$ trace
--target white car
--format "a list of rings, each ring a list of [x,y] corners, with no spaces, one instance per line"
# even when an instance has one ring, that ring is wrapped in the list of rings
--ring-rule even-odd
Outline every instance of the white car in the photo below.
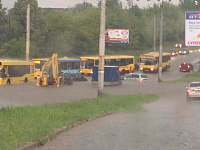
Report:
[[[125,80],[138,82],[149,81],[148,75],[147,74],[135,73],[129,73],[131,74],[126,74],[123,79]]]
[[[186,97],[187,101],[190,101],[192,97],[193,98],[199,98],[200,100],[200,82],[191,82],[189,85],[189,87],[186,87]]]

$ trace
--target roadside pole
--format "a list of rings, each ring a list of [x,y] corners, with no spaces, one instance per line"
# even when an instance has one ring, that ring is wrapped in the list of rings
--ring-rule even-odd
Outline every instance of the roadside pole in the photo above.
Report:
[[[30,4],[31,3],[27,4],[27,18],[26,33],[26,61],[29,61],[29,57],[30,47]]]
[[[154,12],[154,52],[156,52],[156,18],[155,9]]]
[[[101,16],[100,27],[99,44],[99,59],[98,76],[98,96],[102,96],[103,95],[104,81],[104,63],[105,47],[105,18],[106,18],[105,14],[106,0],[101,0]]]
[[[158,82],[162,82],[162,62],[163,48],[163,1],[161,2],[160,11],[160,44],[159,59],[159,63],[158,78]]]

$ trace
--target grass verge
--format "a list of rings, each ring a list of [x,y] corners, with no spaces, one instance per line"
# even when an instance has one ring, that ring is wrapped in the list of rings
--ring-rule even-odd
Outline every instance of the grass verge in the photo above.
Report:
[[[137,95],[111,96],[107,95],[102,97],[100,97],[93,99],[88,99],[71,102],[59,104],[51,105],[45,105],[30,107],[26,107],[10,108],[8,107],[0,109],[0,150],[12,150],[22,146],[29,142],[33,141],[37,141],[43,137],[54,132],[55,129],[63,126],[67,126],[73,123],[79,122],[107,112],[135,112],[143,110],[141,105],[145,102],[150,102],[158,99],[158,96],[150,94],[143,95],[141,94],[135,94]]]
[[[189,83],[195,81],[200,81],[200,71],[199,71],[192,73],[185,76],[184,77],[177,80],[167,81],[167,83],[176,83],[174,84],[179,83],[183,83],[181,82]]]

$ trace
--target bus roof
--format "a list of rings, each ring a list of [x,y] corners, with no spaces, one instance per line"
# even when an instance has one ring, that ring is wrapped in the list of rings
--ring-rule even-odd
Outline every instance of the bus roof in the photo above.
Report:
[[[35,64],[31,61],[13,61],[15,60],[11,61],[5,60],[4,61],[0,61],[0,65],[33,65]]]
[[[57,60],[60,62],[80,62],[81,60],[80,59],[66,58],[61,58]]]
[[[134,56],[132,55],[105,55],[105,59],[117,59],[130,58],[134,58]],[[99,56],[81,56],[83,57],[79,57],[82,59],[99,59]]]
[[[140,57],[151,58],[159,57],[159,52],[148,52],[150,53],[141,54]],[[171,54],[169,53],[163,52],[163,56],[167,56],[167,55],[171,56]]]

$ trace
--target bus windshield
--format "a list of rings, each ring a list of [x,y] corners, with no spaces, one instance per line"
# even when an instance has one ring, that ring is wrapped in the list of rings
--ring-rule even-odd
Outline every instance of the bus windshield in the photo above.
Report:
[[[81,64],[83,65],[84,63],[84,68],[87,69],[92,69],[94,65],[98,65],[96,64],[94,64],[94,60],[92,59],[88,59],[87,61],[83,61],[85,62]]]
[[[35,64],[35,71],[41,71],[42,70],[42,66],[49,60],[45,59],[47,60],[41,60],[37,59],[39,60],[33,60],[33,61]]]
[[[140,60],[140,64],[151,65],[155,65],[159,62],[155,59],[145,58],[141,58]]]
[[[4,69],[0,69],[0,77],[4,77],[5,71],[2,70]]]

